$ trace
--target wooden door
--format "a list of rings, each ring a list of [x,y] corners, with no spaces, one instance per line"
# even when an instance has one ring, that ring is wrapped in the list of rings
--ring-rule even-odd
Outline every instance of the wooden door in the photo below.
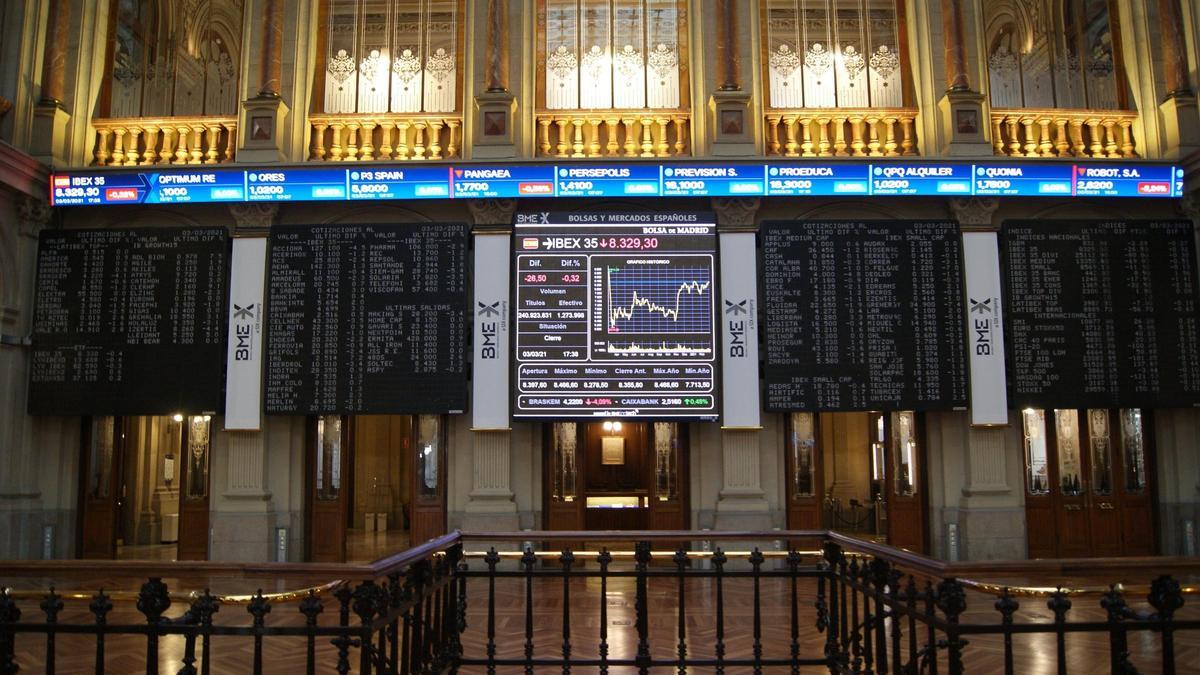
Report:
[[[1122,409],[1115,412],[1118,421],[1113,424],[1114,441],[1113,446],[1117,452],[1115,490],[1119,503],[1121,526],[1122,554],[1130,556],[1149,556],[1157,553],[1153,488],[1154,484],[1153,465],[1154,440],[1151,431],[1153,427],[1151,415],[1139,409]]]
[[[81,441],[80,484],[76,549],[79,559],[114,559],[116,555],[116,542],[119,517],[119,477],[124,434],[122,418],[110,416],[83,417],[81,424]]]
[[[580,425],[574,421],[545,424],[544,448],[544,486],[544,518],[546,530],[575,531],[584,529],[584,501],[581,489],[582,484],[580,453]]]
[[[1155,552],[1153,498],[1149,456],[1151,445],[1140,409],[1053,410],[1051,415],[1042,410],[1028,409],[1023,412],[1026,444],[1026,514],[1029,557],[1101,557],[1127,555],[1151,555]],[[1048,434],[1044,429],[1047,422],[1054,424]]]
[[[1114,441],[1112,431],[1112,414],[1108,409],[1086,409],[1087,444],[1084,458],[1085,481],[1087,496],[1085,507],[1089,521],[1088,526],[1091,543],[1090,555],[1107,557],[1122,555],[1120,497],[1116,489],[1114,469]]]
[[[350,425],[346,417],[333,415],[309,418],[307,438],[306,497],[307,530],[305,539],[306,559],[312,562],[344,562],[346,558],[346,514],[349,509],[348,493],[344,484],[350,475],[346,449],[350,444]]]
[[[926,548],[925,499],[926,489],[924,475],[924,439],[918,428],[918,415],[911,411],[891,412],[886,419],[886,431],[889,442],[885,493],[888,539],[890,545],[924,553]]]
[[[1090,555],[1091,541],[1085,466],[1086,454],[1083,450],[1079,411],[1074,409],[1059,409],[1053,411],[1051,418],[1053,425],[1050,448],[1052,463],[1051,479],[1058,497],[1055,516],[1057,549],[1058,557],[1080,557]]]
[[[1057,507],[1054,487],[1057,483],[1057,465],[1050,457],[1050,443],[1045,410],[1028,408],[1022,411],[1022,417],[1025,459],[1025,494],[1028,552],[1029,558],[1052,558],[1057,556],[1056,519]]]
[[[688,485],[688,425],[671,422],[656,422],[647,425],[649,438],[647,446],[650,457],[646,463],[649,471],[649,520],[647,528],[653,530],[688,530],[689,516]]]
[[[787,506],[787,528],[791,530],[821,529],[823,525],[823,497],[821,487],[824,483],[822,468],[822,449],[819,442],[819,420],[815,413],[801,412],[787,415],[785,426],[786,475],[784,481]]]
[[[204,560],[208,559],[210,495],[211,416],[189,416],[183,426],[179,463],[180,467],[179,524],[177,560]]]
[[[420,415],[416,416],[412,479],[413,477],[410,540],[413,546],[446,533],[446,459],[444,417],[436,415]]]

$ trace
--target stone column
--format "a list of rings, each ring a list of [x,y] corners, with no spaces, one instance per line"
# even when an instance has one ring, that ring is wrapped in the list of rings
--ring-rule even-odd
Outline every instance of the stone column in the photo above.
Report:
[[[474,96],[475,106],[472,146],[473,156],[479,158],[509,158],[519,156],[516,141],[516,126],[517,98],[509,89],[510,77],[510,46],[509,13],[515,9],[520,17],[520,3],[512,3],[499,0],[488,0],[484,31],[486,38],[482,54],[476,47],[474,52],[477,58],[485,62],[483,89]]]
[[[41,78],[41,105],[61,105],[65,97],[66,51],[70,21],[70,0],[50,0]]]
[[[737,0],[715,0],[716,32],[716,86],[712,95],[711,116],[707,121],[712,141],[711,154],[725,156],[753,155],[758,153],[757,142],[753,132],[756,127],[751,117],[755,112],[750,91],[743,91],[742,82],[740,47],[741,40],[750,38],[739,34],[738,9]]]
[[[506,531],[519,529],[519,519],[511,483],[511,429],[507,427],[507,414],[502,422],[493,418],[485,426],[476,426],[471,429],[472,443],[472,485],[461,522],[461,529],[480,531]],[[482,281],[482,270],[498,264],[508,271],[510,250],[508,243],[512,229],[511,223],[517,204],[516,200],[473,200],[467,204],[473,216],[477,275]],[[476,343],[480,341],[479,331],[483,322],[499,323],[507,318],[507,289],[496,289],[498,295],[485,297],[478,282],[475,288],[475,305],[478,309],[474,312]],[[505,384],[474,381],[472,385],[477,397],[487,390],[497,396],[508,396]],[[498,329],[493,329],[490,333],[498,343],[495,355],[507,361],[510,352]],[[481,260],[480,255],[502,255],[503,261]],[[481,353],[477,344],[475,359],[480,364]],[[492,246],[492,241],[500,238],[504,246]],[[476,369],[476,378],[483,368],[479,365]],[[492,307],[497,301],[500,307]]]
[[[273,439],[267,428],[270,418],[264,417],[262,429],[256,431],[238,430],[227,431],[214,419],[212,432],[213,440],[210,458],[211,491],[210,522],[212,531],[210,560],[274,561],[274,525],[289,524],[288,513],[278,514],[269,485],[270,474],[268,470],[270,445]],[[249,237],[265,237],[278,215],[278,204],[272,203],[230,204],[229,211],[235,223],[234,236]],[[303,551],[292,550],[293,560],[298,560]],[[299,541],[302,533],[293,533],[292,540]],[[286,443],[291,439],[283,438],[276,441]]]
[[[977,156],[994,154],[987,136],[990,132],[990,125],[984,117],[984,96],[972,89],[969,76],[969,67],[966,54],[962,0],[940,0],[944,45],[945,94],[938,104],[942,124],[947,142],[946,155],[967,155]]]
[[[1167,143],[1166,156],[1171,158],[1188,156],[1200,148],[1200,117],[1198,113],[1197,98],[1191,84],[1189,76],[1180,0],[1158,0],[1159,29],[1158,36],[1161,41],[1165,85],[1167,90],[1165,100],[1159,105],[1164,121],[1164,133]]]
[[[50,0],[41,76],[41,95],[38,103],[35,107],[30,148],[30,154],[53,167],[67,164],[66,129],[70,116],[64,106],[65,95],[66,51],[69,40],[71,0]]]
[[[259,72],[259,90],[257,96],[243,102],[244,115],[239,132],[241,143],[236,155],[236,162],[279,162],[285,159],[280,143],[282,123],[286,116],[287,108],[282,99],[282,51],[284,12],[284,0],[262,0],[261,41]]]
[[[722,427],[720,434],[722,461],[722,481],[717,503],[714,524],[714,530],[769,530],[772,526],[771,508],[762,485],[761,428],[736,428]],[[755,229],[757,212],[761,203],[757,198],[712,199],[712,206],[717,215],[718,230],[723,231],[746,231]],[[753,274],[753,269],[743,272]]]
[[[717,32],[717,40],[716,53],[720,78],[719,91],[741,91],[740,60],[737,36],[738,26],[737,21],[736,0],[716,0]]]
[[[509,74],[508,19],[505,4],[502,0],[488,0],[487,7],[487,55],[486,90],[491,93],[508,92]]]
[[[945,77],[947,89],[951,91],[969,91],[970,89],[964,40],[962,9],[961,0],[941,0],[944,46],[945,70]]]

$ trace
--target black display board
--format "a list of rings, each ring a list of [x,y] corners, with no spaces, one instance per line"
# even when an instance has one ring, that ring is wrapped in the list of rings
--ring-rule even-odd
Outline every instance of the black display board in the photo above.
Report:
[[[171,227],[159,228],[42,231],[39,244],[28,412],[32,414],[63,415],[121,415],[219,412],[224,409],[224,374],[228,293],[229,239],[225,228]]]
[[[1197,288],[1193,226],[1185,221],[1036,221],[1006,221],[1002,230],[1010,400],[1015,407],[1174,407],[1200,404],[1200,321],[1197,314]]]
[[[716,259],[717,229],[712,214],[686,212],[626,213],[583,213],[518,214],[514,237],[515,311],[515,363],[513,418],[570,418],[612,416],[711,420],[717,418],[717,386]]]
[[[764,369],[765,409],[769,411],[847,411],[881,409],[949,409],[966,405],[968,396],[965,358],[961,240],[956,222],[863,221],[804,222],[776,221],[761,224],[762,266],[761,301],[765,348]]]
[[[460,412],[466,409],[467,389],[466,355],[468,340],[466,276],[468,229],[465,224],[394,224],[273,227],[269,244],[266,354],[264,400],[267,414],[410,414]]]

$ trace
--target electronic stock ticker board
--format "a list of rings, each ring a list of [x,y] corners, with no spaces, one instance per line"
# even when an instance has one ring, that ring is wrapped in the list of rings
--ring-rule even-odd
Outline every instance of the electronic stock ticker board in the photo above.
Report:
[[[595,416],[622,416],[707,419],[717,418],[717,340],[715,315],[717,229],[711,216],[691,213],[616,214],[586,213],[554,214],[518,214],[514,240],[516,304],[514,418],[553,418]]]
[[[1175,166],[1143,162],[1091,162],[1019,161],[981,163],[874,161],[810,161],[658,163],[654,162],[479,165],[410,164],[361,164],[352,168],[320,166],[232,169],[93,170],[53,174],[49,200],[54,206],[263,202],[360,201],[432,199],[588,197],[937,196],[1088,197],[1142,197],[1177,198],[1184,195],[1184,169]]]

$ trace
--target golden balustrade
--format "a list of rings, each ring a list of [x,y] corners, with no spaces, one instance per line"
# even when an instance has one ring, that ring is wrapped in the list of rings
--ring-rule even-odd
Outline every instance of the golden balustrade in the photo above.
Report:
[[[181,165],[214,164],[232,161],[235,154],[237,131],[237,117],[192,117],[144,118],[118,118],[92,119],[92,125],[96,131],[94,164],[100,166],[122,166],[176,164]]]
[[[1137,111],[1106,111],[1051,109],[993,109],[991,115],[993,145],[997,155],[1016,157],[1077,157],[1100,158],[1137,158],[1132,126],[1138,117]]]
[[[915,108],[893,109],[862,109],[826,108],[798,110],[772,110],[765,114],[766,154],[787,157],[873,157],[917,155],[916,119],[918,113]]]
[[[462,117],[425,114],[365,114],[310,115],[309,122],[311,130],[310,161],[440,160],[458,157],[461,145]]]
[[[539,156],[566,158],[631,157],[657,157],[686,156],[691,154],[690,131],[690,113],[676,110],[643,109],[639,110],[566,111],[545,111],[537,113],[537,152]]]

